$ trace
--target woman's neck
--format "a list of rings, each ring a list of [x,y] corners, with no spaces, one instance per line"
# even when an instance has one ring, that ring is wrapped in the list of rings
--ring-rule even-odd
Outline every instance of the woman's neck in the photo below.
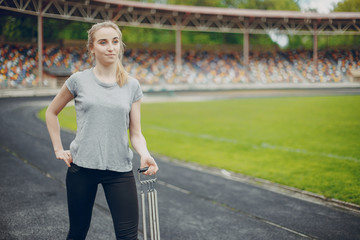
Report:
[[[108,65],[110,66],[105,66],[98,64],[93,68],[94,73],[99,80],[103,82],[110,83],[116,82],[116,64]]]

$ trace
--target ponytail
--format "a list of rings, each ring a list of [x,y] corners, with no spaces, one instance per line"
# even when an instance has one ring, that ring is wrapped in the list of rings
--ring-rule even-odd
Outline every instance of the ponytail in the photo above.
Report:
[[[128,76],[128,74],[125,69],[121,62],[120,58],[117,64],[116,73],[116,77],[118,85],[121,87],[126,84]]]

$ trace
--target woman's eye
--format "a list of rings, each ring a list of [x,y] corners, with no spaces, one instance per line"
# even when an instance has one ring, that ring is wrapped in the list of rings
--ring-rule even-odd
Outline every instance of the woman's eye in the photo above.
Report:
[[[118,44],[119,42],[119,40],[114,40],[113,42],[114,44]]]
[[[100,41],[99,43],[102,45],[106,44],[106,41]]]

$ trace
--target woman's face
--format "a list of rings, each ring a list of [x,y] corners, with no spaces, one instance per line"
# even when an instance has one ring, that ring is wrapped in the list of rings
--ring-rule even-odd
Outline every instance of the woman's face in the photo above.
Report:
[[[91,52],[95,55],[96,63],[99,64],[106,66],[116,63],[119,59],[120,47],[120,41],[119,36],[116,30],[111,27],[105,27],[98,30],[94,33],[94,43]]]

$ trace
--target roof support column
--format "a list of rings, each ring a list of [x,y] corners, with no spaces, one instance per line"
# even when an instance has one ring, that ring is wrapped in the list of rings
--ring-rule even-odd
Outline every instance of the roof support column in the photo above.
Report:
[[[249,32],[246,30],[244,33],[243,49],[244,63],[243,63],[245,67],[245,72],[247,80],[250,81],[249,70]]]
[[[182,65],[181,60],[182,53],[181,46],[181,29],[177,29],[176,32],[176,54],[175,59],[176,69],[177,71],[181,71],[181,63]]]
[[[249,64],[249,33],[250,32],[246,31],[244,33],[244,43],[243,48],[244,60],[244,64],[246,67],[247,68]]]
[[[313,44],[313,59],[314,69],[317,74],[318,68],[318,38],[317,25],[315,22],[314,27]]]
[[[39,0],[38,3],[38,45],[38,70],[39,86],[43,86],[43,58],[42,60],[43,54],[43,25],[42,6],[42,0]]]

